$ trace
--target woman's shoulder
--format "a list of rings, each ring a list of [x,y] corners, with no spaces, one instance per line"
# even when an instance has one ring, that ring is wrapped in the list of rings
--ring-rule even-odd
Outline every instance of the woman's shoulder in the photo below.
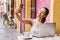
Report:
[[[35,22],[38,20],[36,19],[31,20],[34,22]]]

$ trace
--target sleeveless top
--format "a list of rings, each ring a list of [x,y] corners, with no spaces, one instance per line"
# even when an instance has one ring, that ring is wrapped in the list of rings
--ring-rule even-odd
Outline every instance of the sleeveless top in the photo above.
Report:
[[[33,22],[33,25],[30,32],[30,36],[37,36],[38,33],[39,35],[39,28],[40,24],[43,24],[37,20],[39,19],[35,19],[31,22]]]

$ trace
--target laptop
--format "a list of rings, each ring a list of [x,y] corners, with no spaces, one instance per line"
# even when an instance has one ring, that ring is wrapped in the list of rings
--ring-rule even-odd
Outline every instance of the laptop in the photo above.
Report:
[[[43,23],[45,24],[40,24],[38,32],[36,36],[34,37],[50,37],[55,35],[56,25],[56,23]]]

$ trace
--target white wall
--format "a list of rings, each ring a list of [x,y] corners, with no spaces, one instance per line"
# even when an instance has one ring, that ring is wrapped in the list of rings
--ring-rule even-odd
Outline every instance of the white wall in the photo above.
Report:
[[[50,0],[50,22],[53,22],[53,12],[54,0]]]

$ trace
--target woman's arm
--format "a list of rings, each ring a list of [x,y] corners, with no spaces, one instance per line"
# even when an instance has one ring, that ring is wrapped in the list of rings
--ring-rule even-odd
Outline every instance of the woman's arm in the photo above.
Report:
[[[16,16],[20,22],[22,22],[26,24],[32,24],[32,20],[29,20],[28,18],[28,20],[20,18],[22,17],[16,13]]]

